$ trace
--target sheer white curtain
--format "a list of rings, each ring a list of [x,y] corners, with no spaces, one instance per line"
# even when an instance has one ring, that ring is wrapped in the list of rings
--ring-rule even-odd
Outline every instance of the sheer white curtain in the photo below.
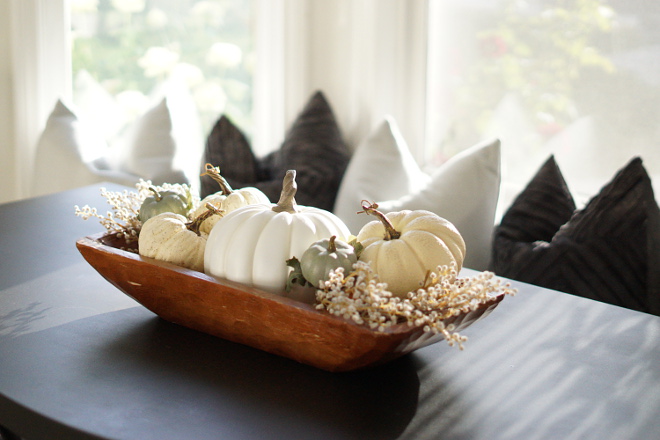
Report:
[[[4,61],[0,66],[0,111],[0,203],[12,200],[17,197],[15,170],[15,150],[13,144],[14,135],[13,116],[13,104],[11,76],[12,65]],[[10,2],[0,2],[0,60],[11,60],[11,45],[9,40],[10,16]]]
[[[18,198],[27,196],[32,168],[34,149],[40,132],[58,97],[70,95],[71,86],[70,75],[70,54],[67,31],[69,24],[65,0],[11,0],[9,7],[9,26],[2,31],[4,36],[10,43],[11,84],[10,88],[11,98],[4,101],[11,104],[13,110],[10,115],[10,120],[13,126],[13,142],[5,140],[13,155],[14,184],[15,192],[6,198]]]

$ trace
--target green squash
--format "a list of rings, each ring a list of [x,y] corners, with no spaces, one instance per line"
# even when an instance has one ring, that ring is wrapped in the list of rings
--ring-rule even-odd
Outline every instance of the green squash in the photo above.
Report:
[[[153,194],[145,198],[140,208],[138,217],[141,222],[144,223],[151,218],[162,213],[168,212],[187,216],[191,206],[190,196],[174,190],[159,190],[153,186],[149,188]]]
[[[328,280],[330,271],[342,266],[346,274],[350,273],[357,260],[357,255],[352,245],[340,240],[336,240],[336,236],[333,236],[329,239],[323,239],[314,243],[305,251],[300,259],[300,264],[303,276],[309,283],[318,288],[320,283]]]

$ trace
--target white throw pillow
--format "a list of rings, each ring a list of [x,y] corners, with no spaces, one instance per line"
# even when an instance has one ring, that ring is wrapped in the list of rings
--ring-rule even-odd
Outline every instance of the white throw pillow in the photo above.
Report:
[[[110,145],[121,131],[128,121],[125,112],[114,97],[88,72],[84,70],[80,70],[75,77],[75,81],[73,102],[76,104],[77,114],[85,116],[85,124],[93,124],[95,132],[99,135]]]
[[[353,234],[357,234],[363,225],[375,219],[364,214],[356,214],[360,209],[360,201],[364,199],[377,202],[382,212],[423,209],[434,212],[452,222],[459,230],[466,242],[467,250],[464,266],[476,270],[487,270],[490,258],[495,217],[500,187],[500,142],[496,140],[480,144],[458,154],[442,165],[429,176],[425,176],[427,183],[403,195],[396,194],[391,187],[391,181],[407,182],[419,182],[422,171],[408,164],[401,166],[390,155],[405,159],[411,153],[402,153],[406,145],[397,141],[393,133],[392,137],[382,136],[382,148],[370,141],[360,144],[347,170],[335,210],[338,216],[344,220]],[[404,169],[415,174],[406,177]],[[369,176],[368,182],[364,182],[365,174]],[[393,139],[398,147],[393,148]],[[372,135],[371,140],[379,138]],[[359,150],[366,148],[367,153]],[[390,163],[390,168],[383,166]]]
[[[42,195],[105,181],[111,181],[123,184],[134,184],[138,178],[121,172],[112,171],[108,168],[105,158],[108,152],[108,148],[104,140],[97,136],[95,131],[81,121],[72,109],[59,99],[49,117],[37,144],[31,184],[31,194],[35,196]]]
[[[154,106],[120,132],[125,121],[118,116],[119,105],[89,74],[80,74],[77,78],[80,88],[77,98],[83,105],[81,112],[59,100],[49,118],[36,147],[31,190],[32,195],[41,195],[105,181],[132,186],[141,178],[159,184],[166,182],[199,184],[199,169],[204,143],[202,128],[194,102],[186,85],[180,81],[169,80],[155,90]],[[78,115],[84,115],[86,119],[81,119]]]
[[[165,182],[179,182],[186,179],[183,170],[174,170],[174,158],[177,147],[176,143],[172,136],[172,121],[166,98],[163,98],[158,104],[150,109],[131,125],[125,137],[118,142],[119,156],[117,160],[123,170],[136,174],[159,185]]]
[[[353,234],[357,235],[360,228],[369,220],[355,214],[361,210],[361,200],[367,200],[371,201],[396,199],[420,190],[428,184],[430,178],[421,170],[404,140],[394,119],[388,116],[381,122],[357,148],[353,154],[342,179],[333,210],[347,225]]]
[[[201,127],[195,106],[187,90],[174,85],[168,88],[164,98],[132,124],[127,133],[119,142],[120,157],[116,160],[124,171],[137,175],[156,184],[169,183],[188,183],[199,186],[199,168],[204,144]]]

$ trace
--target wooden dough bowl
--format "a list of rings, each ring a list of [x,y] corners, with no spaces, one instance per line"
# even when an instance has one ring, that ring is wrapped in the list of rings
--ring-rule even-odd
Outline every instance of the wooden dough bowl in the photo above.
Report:
[[[410,327],[406,323],[398,324],[380,332],[316,309],[310,304],[223,279],[218,279],[196,271],[148,258],[120,249],[123,243],[108,234],[98,234],[77,240],[76,246],[88,263],[117,288],[163,319],[190,328],[262,350],[331,372],[349,371],[381,364],[443,339],[442,335],[428,333],[417,327]],[[455,323],[457,332],[490,313],[504,297],[500,295],[480,306],[477,310],[450,318],[445,324]]]

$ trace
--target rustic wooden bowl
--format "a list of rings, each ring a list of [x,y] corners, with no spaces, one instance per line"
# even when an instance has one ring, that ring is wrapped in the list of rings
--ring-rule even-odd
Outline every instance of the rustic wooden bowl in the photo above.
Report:
[[[83,257],[106,279],[123,292],[160,317],[168,321],[332,372],[355,370],[387,362],[422,347],[442,340],[442,336],[424,332],[421,328],[398,324],[381,333],[317,309],[312,305],[223,279],[217,279],[202,273],[145,257],[120,249],[122,242],[110,236],[100,234],[79,239],[76,244]],[[454,323],[457,330],[463,329],[491,312],[504,297],[500,295],[471,312],[453,317],[445,323]]]

